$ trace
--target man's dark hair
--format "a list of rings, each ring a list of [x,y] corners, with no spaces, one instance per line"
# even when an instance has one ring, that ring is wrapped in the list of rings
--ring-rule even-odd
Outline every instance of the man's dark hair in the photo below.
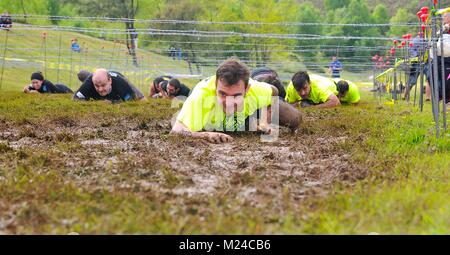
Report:
[[[249,81],[250,73],[250,71],[248,67],[237,59],[228,59],[223,62],[218,68],[216,72],[216,76],[217,80],[223,80],[228,86],[236,84],[241,80],[244,81],[245,85],[247,86]]]
[[[165,80],[172,79],[172,77],[170,76],[160,76],[158,77],[153,80],[153,85],[155,86],[159,84],[161,82]]]
[[[164,81],[164,78],[162,77],[158,77],[153,80],[153,85],[155,85],[155,86],[159,84],[160,82]]]
[[[284,98],[285,98],[286,94],[285,89],[276,71],[266,67],[261,67],[252,71],[251,76],[251,78],[260,82],[264,82],[274,86],[278,89],[279,95],[279,97]]]
[[[83,82],[86,81],[87,78],[91,75],[92,75],[92,73],[86,70],[80,70],[78,74],[77,75],[77,76],[79,80],[79,81]]]
[[[179,80],[174,78],[175,79],[171,79],[169,82],[169,84],[175,88],[175,89],[179,89],[181,88],[181,84]]]
[[[279,79],[278,77],[274,76],[263,76],[260,78],[256,77],[255,81],[256,80],[262,82],[267,83],[274,86],[278,88],[281,87],[283,87],[282,83]]]
[[[259,67],[257,68],[252,70],[251,74],[251,78],[257,80],[257,77],[265,75],[273,75],[278,77],[278,75],[276,71],[270,68],[266,67]]]
[[[341,80],[336,84],[338,92],[341,93],[341,94],[346,92],[349,91],[349,86],[348,82],[344,81],[345,80]]]
[[[161,83],[161,89],[167,92],[167,87],[169,83],[169,81],[165,80],[164,79]]]
[[[38,71],[33,73],[32,72],[31,79],[32,80],[37,80],[44,81],[44,77],[42,73],[43,72]]]
[[[308,73],[305,71],[300,71],[296,73],[295,73],[293,77],[292,76],[292,81],[294,88],[298,91],[304,88],[307,82],[308,84],[311,82]]]
[[[285,89],[282,83],[278,77],[272,76],[264,76],[260,79],[257,79],[258,81],[267,83],[271,85],[272,85],[278,89],[279,97],[284,98],[285,98],[286,94]]]

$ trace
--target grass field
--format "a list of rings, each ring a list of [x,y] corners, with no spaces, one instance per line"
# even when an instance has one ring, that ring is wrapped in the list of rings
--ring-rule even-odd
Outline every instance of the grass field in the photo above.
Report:
[[[55,83],[63,83],[74,89],[78,88],[80,84],[76,75],[80,69],[94,70],[101,67],[122,72],[139,88],[147,94],[149,85],[154,78],[162,74],[183,75],[191,75],[188,63],[184,61],[179,61],[145,50],[137,50],[139,67],[134,66],[125,45],[121,42],[112,42],[77,33],[51,30],[45,31],[47,35],[45,42],[42,36],[43,31],[17,25],[11,32],[0,31],[0,45],[1,51],[0,65],[3,61],[3,55],[6,59],[3,74],[2,84],[0,89],[10,91],[21,90],[25,85],[30,83],[31,72],[42,71],[47,79]],[[72,38],[77,38],[82,50],[81,54],[72,52],[70,47]],[[196,83],[196,79],[190,83]],[[192,71],[196,73],[196,68]]]
[[[448,136],[436,140],[433,128],[430,104],[423,114],[404,103],[391,105],[379,103],[365,89],[361,105],[327,110],[305,109],[303,126],[295,133],[282,129],[279,141],[272,143],[262,143],[258,134],[238,134],[232,144],[217,145],[170,135],[170,119],[177,110],[170,108],[170,102],[163,100],[107,105],[100,102],[81,103],[71,101],[68,95],[25,95],[18,92],[4,92],[0,94],[0,234],[66,234],[72,232],[83,234],[117,234],[121,233],[170,234],[366,234],[373,232],[384,234],[449,234],[450,224],[450,145]]]

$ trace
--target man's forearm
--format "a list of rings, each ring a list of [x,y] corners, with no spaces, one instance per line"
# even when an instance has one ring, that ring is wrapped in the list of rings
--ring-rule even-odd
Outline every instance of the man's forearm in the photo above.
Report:
[[[181,125],[178,122],[175,127],[172,129],[170,133],[173,134],[178,134],[180,135],[193,137],[198,138],[202,138],[203,136],[202,132],[194,132]]]
[[[153,85],[150,89],[149,96],[150,98],[154,96],[156,93],[155,88],[154,90],[154,86]]]
[[[265,111],[262,108],[260,111],[261,114],[259,118],[258,122],[260,126],[267,126],[272,123],[272,115],[271,106],[268,106]]]
[[[299,107],[301,102],[302,101],[298,101],[293,103],[287,103],[290,105],[294,107]]]
[[[340,102],[335,100],[329,99],[331,100],[329,100],[324,103],[313,106],[313,107],[318,108],[331,108],[336,107],[340,105]]]
[[[167,99],[169,98],[168,94],[166,92],[162,91],[161,94],[162,98]]]

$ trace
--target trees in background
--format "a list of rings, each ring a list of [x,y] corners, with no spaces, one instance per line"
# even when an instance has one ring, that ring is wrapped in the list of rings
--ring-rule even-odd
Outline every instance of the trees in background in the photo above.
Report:
[[[389,13],[387,7],[383,4],[378,4],[375,8],[372,14],[372,18],[374,23],[379,24],[384,24],[388,22],[390,18]],[[389,30],[389,27],[385,26],[383,26],[378,28],[380,35],[385,36],[386,36]]]
[[[136,53],[138,34],[135,25],[135,20],[139,7],[140,0],[122,0],[118,1],[114,0],[62,0],[66,3],[76,7],[77,12],[82,16],[86,16],[97,17],[95,16],[104,17],[117,18],[122,20],[122,22],[125,26],[126,45],[130,56],[132,57],[134,66],[138,66],[138,62]]]
[[[396,13],[390,20],[391,23],[403,23],[414,22],[418,19],[412,14],[408,13],[408,11],[404,8],[399,8]],[[391,27],[389,31],[389,35],[392,36],[401,36],[410,32],[410,28],[405,26],[398,26],[396,27]]]
[[[58,0],[48,0],[47,2],[48,10],[48,14],[51,16],[59,16],[60,14],[60,6],[61,2]],[[57,19],[50,19],[50,20],[53,25],[57,25],[59,22],[59,20]]]
[[[138,34],[136,28],[157,29],[167,31],[181,30],[192,31],[176,35],[165,36],[161,32],[142,35],[146,46],[150,48],[169,49],[172,43],[176,48],[183,48],[184,58],[198,65],[204,65],[214,59],[220,60],[232,56],[236,56],[255,66],[265,65],[271,61],[290,59],[296,61],[314,62],[319,57],[335,55],[346,57],[362,57],[380,53],[370,48],[364,52],[351,50],[361,46],[369,47],[381,44],[377,40],[360,40],[349,38],[350,36],[365,37],[375,37],[398,36],[410,32],[408,27],[394,27],[382,26],[372,27],[303,25],[303,26],[284,25],[232,24],[213,24],[135,23],[134,19],[183,20],[191,20],[221,22],[227,21],[273,23],[279,24],[296,22],[305,23],[330,23],[347,24],[370,23],[376,24],[393,22],[398,23],[415,22],[415,17],[410,9],[414,9],[419,4],[417,0],[412,0],[405,8],[399,8],[393,17],[389,16],[393,12],[382,3],[370,9],[366,0],[324,0],[322,10],[316,2],[311,1],[300,4],[295,0],[222,0],[213,1],[203,0],[38,0],[1,0],[0,8],[16,14],[23,14],[23,22],[42,24],[80,26],[106,28],[117,28],[117,23],[107,22],[59,20],[60,19],[42,20],[27,19],[27,14],[35,14],[55,16],[97,16],[123,19],[126,46],[136,66],[138,64],[136,54]],[[310,37],[325,36],[341,37],[341,39],[314,39]],[[278,35],[296,35],[297,39],[276,38]],[[195,31],[206,31],[210,36],[196,35]],[[234,33],[225,35],[221,32]],[[327,44],[330,47],[320,47]]]
[[[293,56],[299,55],[308,58],[308,63],[312,63],[315,62],[315,58],[320,52],[321,45],[326,41],[313,39],[311,35],[315,35],[319,36],[324,34],[324,30],[322,26],[312,25],[306,25],[304,26],[298,26],[296,33],[305,39],[297,41],[298,51]],[[322,12],[311,3],[307,2],[300,5],[297,12],[297,22],[304,23],[324,23],[320,18],[324,16]],[[317,66],[310,66],[310,68],[317,68]]]

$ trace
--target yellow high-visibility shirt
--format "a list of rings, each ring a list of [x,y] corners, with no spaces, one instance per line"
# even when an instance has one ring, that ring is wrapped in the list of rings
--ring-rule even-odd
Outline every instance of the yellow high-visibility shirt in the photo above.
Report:
[[[308,100],[312,101],[314,104],[318,104],[325,103],[333,93],[337,96],[338,92],[336,88],[336,84],[331,79],[317,75],[311,73],[310,78],[311,82],[310,84],[311,88],[310,93]],[[286,101],[291,104],[300,101],[304,100],[298,93],[293,85],[292,80],[287,88],[286,93]]]
[[[218,105],[216,89],[216,75],[202,81],[196,85],[191,94],[187,99],[176,119],[193,132],[205,130],[210,131],[233,131],[229,125],[237,125],[232,121],[237,122],[241,125],[244,123],[246,118],[252,115],[258,110],[264,107],[269,107],[272,103],[272,95],[273,91],[271,85],[250,79],[248,91],[244,97],[244,102],[242,111],[234,114],[234,116],[226,116],[221,105]]]
[[[342,98],[340,98],[340,101],[343,103],[356,103],[360,101],[360,94],[357,85],[350,81],[346,80],[345,80],[349,85],[349,90],[346,95]],[[335,79],[333,80],[337,83],[343,79]]]

